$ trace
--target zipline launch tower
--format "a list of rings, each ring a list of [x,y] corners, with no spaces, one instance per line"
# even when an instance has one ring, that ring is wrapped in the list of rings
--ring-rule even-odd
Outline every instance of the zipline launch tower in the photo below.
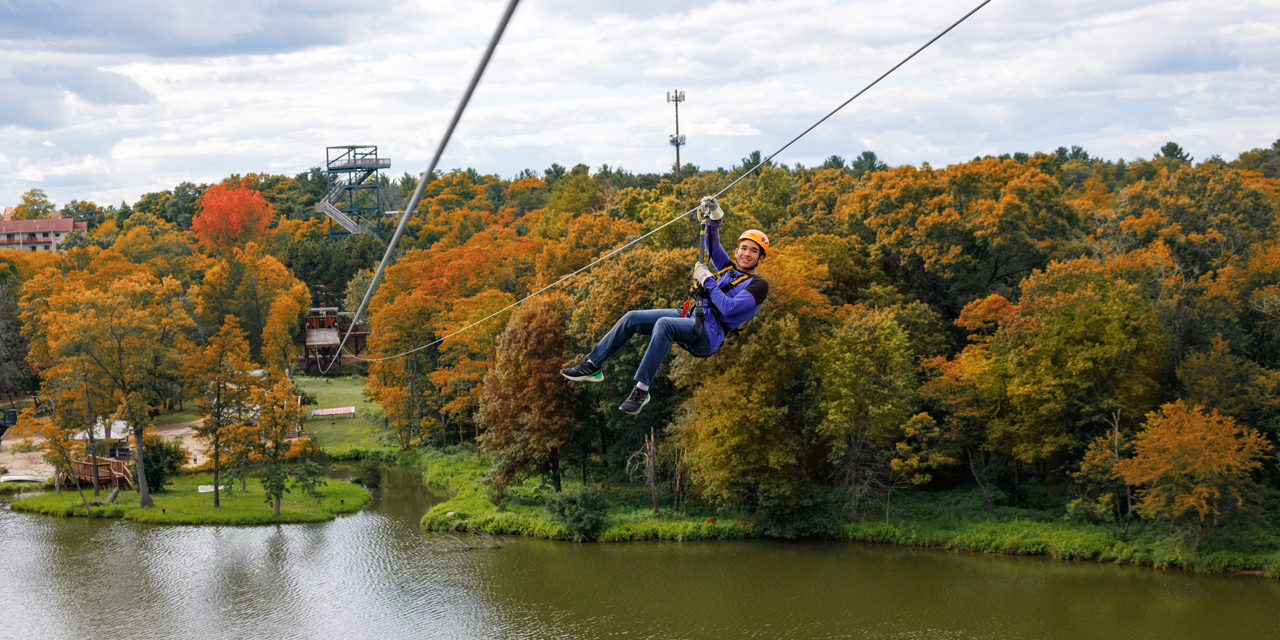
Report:
[[[391,160],[378,157],[376,144],[359,146],[335,146],[326,148],[327,192],[325,198],[316,204],[316,211],[323,213],[329,218],[329,236],[331,240],[345,235],[362,233],[381,237],[383,213],[381,207],[379,171],[391,167]]]

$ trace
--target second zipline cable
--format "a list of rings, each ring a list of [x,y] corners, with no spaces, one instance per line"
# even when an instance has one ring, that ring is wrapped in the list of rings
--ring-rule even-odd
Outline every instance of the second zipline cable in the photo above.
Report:
[[[421,198],[428,181],[432,179],[435,169],[493,54],[514,12],[519,0],[510,0],[471,80],[438,146],[427,171],[423,173],[406,207],[399,220],[393,235],[375,272],[347,331],[340,342],[333,359],[320,373],[327,373],[341,357],[344,346],[376,289],[378,281],[388,264],[413,212]]]

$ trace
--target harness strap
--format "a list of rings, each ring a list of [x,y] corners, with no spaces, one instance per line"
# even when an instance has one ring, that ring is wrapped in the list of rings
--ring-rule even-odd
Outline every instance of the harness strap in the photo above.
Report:
[[[705,288],[699,282],[690,291],[695,294],[695,299],[685,301],[681,308],[681,317],[688,317],[693,316],[696,320],[694,342],[700,341],[705,331],[705,309],[710,308],[728,343],[732,345],[737,343],[738,335],[738,329],[729,329],[720,312],[711,301]],[[739,284],[752,278],[751,274],[743,274],[740,276],[719,286],[722,293],[726,293]],[[733,269],[733,265],[729,265],[715,273],[716,278]]]
[[[741,327],[730,330],[719,311],[708,297],[704,301],[706,305],[711,309],[715,318],[721,329],[726,341],[732,345],[736,345],[738,338],[738,331]],[[720,285],[721,292],[726,294],[739,284],[754,277],[749,274],[742,274],[742,275],[726,283]],[[732,264],[719,271],[716,275],[719,276],[734,269]]]

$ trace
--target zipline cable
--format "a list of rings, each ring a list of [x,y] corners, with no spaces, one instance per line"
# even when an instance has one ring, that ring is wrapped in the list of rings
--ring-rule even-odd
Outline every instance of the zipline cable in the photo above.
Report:
[[[351,333],[357,325],[360,315],[368,304],[377,286],[378,281],[388,264],[413,212],[424,193],[427,182],[432,179],[436,167],[495,50],[501,37],[511,18],[519,0],[510,0],[470,82],[439,144],[428,168],[422,175],[404,211],[401,215],[394,233],[365,293],[348,329],[341,341],[332,361],[320,373],[327,373],[341,357],[343,349]]]
[[[700,207],[694,207],[650,231],[603,255],[585,266],[526,296],[502,309],[436,340],[395,355],[376,358],[354,357],[369,362],[378,362],[402,357],[441,343],[450,338],[488,321],[555,287],[601,262],[636,244],[664,228],[699,210]],[[718,198],[745,178],[820,125],[913,58],[991,2],[991,0],[985,0],[974,8],[834,109],[756,165],[744,172],[728,185],[714,195]],[[423,185],[420,183],[404,215],[407,216],[413,209]],[[406,217],[402,217],[400,226],[391,246],[393,246],[403,228]],[[381,264],[375,275],[369,291],[371,292],[383,267]],[[360,305],[362,311],[370,293],[366,292],[365,301]],[[491,47],[496,45],[497,35]],[[383,265],[387,261],[384,256]],[[515,0],[511,3],[514,8]]]
[[[988,4],[992,0],[985,0],[977,6],[891,68],[794,138],[758,164],[750,170],[744,173],[716,194],[717,198],[753,172],[770,161],[774,157],[803,137],[881,81],[974,14]]]

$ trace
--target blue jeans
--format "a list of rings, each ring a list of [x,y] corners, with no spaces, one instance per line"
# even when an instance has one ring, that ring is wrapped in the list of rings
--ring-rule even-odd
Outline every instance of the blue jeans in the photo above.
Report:
[[[696,340],[696,318],[682,318],[678,309],[652,309],[648,310],[634,310],[625,314],[599,342],[587,358],[600,366],[637,333],[652,336],[634,379],[646,385],[650,385],[659,367],[665,358],[673,342],[684,346],[697,356],[710,355],[710,337],[704,330],[701,339]]]

